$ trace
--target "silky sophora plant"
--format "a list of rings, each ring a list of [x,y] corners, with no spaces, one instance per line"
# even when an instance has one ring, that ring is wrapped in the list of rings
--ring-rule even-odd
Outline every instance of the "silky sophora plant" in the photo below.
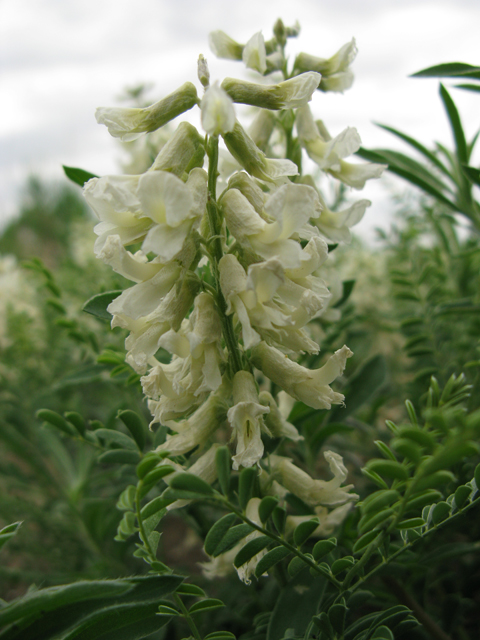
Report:
[[[314,479],[287,457],[265,452],[262,436],[298,440],[302,437],[287,418],[295,400],[317,409],[329,409],[345,398],[329,386],[341,375],[352,352],[344,345],[314,371],[296,362],[302,354],[317,354],[320,348],[309,330],[309,322],[318,318],[338,319],[338,310],[333,308],[336,288],[322,280],[322,268],[328,257],[328,243],[349,242],[349,229],[361,219],[370,201],[360,200],[341,211],[330,211],[312,176],[302,174],[302,155],[304,150],[321,172],[359,191],[368,179],[380,177],[385,165],[349,163],[346,158],[358,150],[361,138],[351,126],[332,138],[321,120],[316,122],[308,104],[315,92],[345,91],[354,81],[350,66],[357,52],[353,39],[328,60],[300,53],[291,65],[285,54],[287,39],[298,35],[299,27],[287,28],[278,20],[271,41],[257,33],[243,46],[219,30],[210,35],[211,48],[217,57],[238,60],[258,74],[257,83],[230,78],[211,82],[206,59],[201,54],[197,64],[203,97],[191,81],[148,108],[98,108],[96,118],[115,137],[127,142],[151,133],[192,108],[199,108],[203,134],[187,121],[180,122],[147,171],[140,175],[106,176],[89,180],[83,190],[87,201],[97,215],[95,254],[115,271],[135,283],[108,305],[113,327],[127,328],[127,362],[139,374],[153,422],[168,427],[169,435],[160,447],[167,485],[176,474],[186,470],[210,484],[217,480],[216,451],[228,442],[234,470],[256,468],[261,494],[283,498],[288,491],[313,508],[320,518],[316,535],[327,537],[342,520],[357,497],[345,484],[347,472],[340,455],[330,451],[324,453],[334,479]],[[247,130],[237,119],[235,104],[255,106],[256,115]],[[227,553],[204,565],[207,575],[223,570]],[[241,578],[247,582],[262,554],[237,569]],[[245,510],[251,522],[259,523],[258,498],[251,498]],[[156,358],[161,348],[172,356],[167,363]],[[181,507],[185,501],[175,501],[168,508]]]

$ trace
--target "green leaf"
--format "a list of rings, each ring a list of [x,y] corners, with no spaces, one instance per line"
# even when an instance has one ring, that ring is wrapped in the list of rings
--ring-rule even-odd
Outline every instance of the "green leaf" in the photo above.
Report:
[[[170,465],[166,464],[162,464],[154,468],[145,475],[142,481],[142,487],[144,495],[150,491],[150,489],[162,479],[176,471],[174,467]]]
[[[239,504],[242,510],[245,510],[248,503],[253,494],[254,485],[258,475],[256,467],[243,468],[239,475],[238,496]]]
[[[162,616],[176,616],[180,615],[179,611],[175,608],[171,606],[165,605],[160,605],[157,611],[157,615]]]
[[[234,513],[229,513],[216,522],[211,528],[206,536],[204,545],[205,551],[208,555],[212,556],[217,548],[220,544],[227,533],[231,528],[237,517]]]
[[[361,509],[363,514],[371,514],[391,505],[394,502],[400,498],[399,492],[395,490],[381,490],[369,495],[363,502]]]
[[[218,448],[215,454],[215,461],[218,479],[222,493],[226,496],[228,495],[230,487],[231,461],[231,456],[230,451],[226,445]]]
[[[474,167],[463,164],[461,168],[463,172],[470,181],[480,187],[480,170]],[[480,92],[480,85],[478,89]]]
[[[403,480],[404,481],[408,479],[408,472],[405,466],[398,462],[391,460],[372,459],[367,464],[368,471],[374,472],[387,477],[388,478]]]
[[[341,306],[348,300],[350,296],[353,291],[356,281],[356,280],[352,279],[348,280],[342,282],[343,289],[341,298],[332,306],[335,308],[337,308]]]
[[[117,416],[124,424],[131,434],[141,452],[146,444],[146,428],[138,414],[130,410],[123,410],[118,413]]]
[[[276,564],[291,554],[291,551],[285,547],[281,546],[276,547],[263,556],[258,563],[255,572],[255,576],[258,578],[268,571]]]
[[[374,443],[380,451],[384,454],[386,458],[395,462],[397,462],[395,455],[393,453],[386,444],[379,440],[375,440]]]
[[[391,630],[387,627],[382,625],[376,629],[371,637],[372,640],[394,640],[394,636]]]
[[[451,177],[448,170],[442,162],[438,158],[438,157],[418,141],[410,136],[392,127],[378,123],[374,123],[374,124],[398,137],[414,148],[422,154],[447,176]]]
[[[122,580],[106,580],[104,581],[82,581],[67,585],[48,588],[30,592],[21,598],[14,600],[0,610],[0,627],[4,626],[19,620],[25,616],[34,617],[38,614],[45,613],[73,603],[80,603],[85,600],[105,598],[122,595],[134,588],[132,584]]]
[[[99,456],[98,461],[103,464],[131,464],[133,465],[137,464],[140,458],[139,454],[136,451],[123,449],[115,449],[107,451]]]
[[[160,495],[149,502],[141,509],[141,513],[142,519],[146,519],[155,514],[162,511],[170,504],[170,501],[166,500]]]
[[[387,372],[386,361],[383,355],[378,355],[366,361],[349,381],[347,389],[345,391],[345,402],[346,406],[343,408],[337,407],[330,412],[330,417],[329,422],[332,423],[344,421],[347,416],[352,414],[371,398],[376,391],[385,383]]]
[[[346,606],[344,597],[340,602],[333,605],[329,608],[328,613],[328,617],[331,624],[336,633],[340,636],[344,634],[343,633],[347,611],[348,609]]]
[[[169,483],[170,488],[177,490],[191,492],[192,494],[196,494],[200,496],[210,496],[215,492],[209,484],[196,475],[185,472],[176,474]]]
[[[23,521],[19,521],[6,526],[0,530],[0,549],[14,536],[21,525]]]
[[[80,435],[84,437],[86,429],[85,421],[82,415],[76,412],[72,411],[67,411],[64,415],[67,420],[72,424]]]
[[[251,540],[243,547],[239,551],[235,557],[234,562],[234,566],[237,568],[241,566],[247,562],[259,553],[269,545],[273,540],[268,536],[262,535]]]
[[[229,550],[235,546],[240,540],[251,534],[253,530],[251,526],[247,524],[240,524],[229,529],[215,549],[214,553],[210,554],[215,557]]]
[[[426,170],[423,166],[404,156],[391,151],[382,149],[370,150],[360,148],[356,154],[367,160],[378,163],[389,163],[388,170],[412,183],[431,195],[454,211],[459,211],[456,204],[443,195],[442,190],[448,191],[448,186],[442,183]],[[399,155],[404,157],[398,157]]]
[[[221,600],[212,598],[208,598],[197,602],[192,605],[189,610],[190,615],[207,611],[210,611],[224,607],[225,605]]]
[[[460,163],[468,163],[468,158],[467,145],[459,114],[455,104],[450,95],[444,86],[440,83],[440,95],[445,107],[450,123],[455,142],[457,154]]]
[[[336,560],[331,567],[331,572],[336,575],[351,568],[355,563],[354,557],[349,556]]]
[[[111,319],[111,315],[107,310],[108,305],[122,293],[122,290],[116,290],[98,294],[89,299],[83,306],[83,311],[102,319],[109,320]]]
[[[425,521],[420,517],[415,517],[417,518],[412,518],[404,520],[397,524],[396,528],[400,530],[404,530],[416,528],[421,527],[425,525]]]
[[[136,487],[133,485],[129,485],[120,495],[116,505],[117,509],[124,511],[133,510],[134,506],[136,491]]]
[[[261,522],[264,523],[268,520],[273,511],[278,504],[278,498],[271,496],[266,496],[261,500],[258,511]]]
[[[142,459],[138,465],[136,471],[138,479],[143,479],[148,472],[156,466],[161,459],[159,455],[155,452],[148,452]]]
[[[449,517],[451,509],[451,505],[444,501],[436,504],[433,509],[430,513],[431,514],[432,522],[437,525]]]
[[[476,93],[480,92],[480,85],[478,85],[466,83],[467,84],[459,84],[455,85],[454,84],[455,88],[459,88],[465,90],[471,91]]]
[[[295,545],[299,547],[313,534],[320,524],[319,518],[313,518],[313,519],[300,523],[295,529],[293,534],[294,540]]]
[[[394,509],[390,508],[371,515],[366,515],[361,518],[358,524],[358,530],[361,535],[375,528],[381,528],[381,524],[382,525],[395,514]]]
[[[422,491],[426,489],[431,489],[435,488],[440,487],[451,482],[455,480],[455,475],[451,472],[446,470],[442,470],[434,473],[430,473],[418,481],[417,486],[416,484],[417,491]]]
[[[317,563],[325,556],[329,553],[337,546],[337,542],[336,538],[331,538],[327,540],[322,540],[316,543],[313,548],[312,553],[314,558]]]
[[[386,490],[390,488],[388,486],[386,483],[381,477],[378,473],[372,471],[365,468],[361,469],[362,474],[366,476],[368,478],[375,484],[381,488]]]
[[[124,449],[128,449],[133,451],[138,452],[138,449],[136,444],[130,437],[123,433],[112,429],[100,428],[95,431],[96,435],[106,442],[107,446],[111,446],[113,444],[119,445]]]
[[[47,409],[41,409],[36,412],[36,417],[41,420],[55,427],[67,435],[72,436],[77,436],[78,433],[76,429],[59,414],[51,410]]]
[[[294,556],[289,563],[287,570],[289,575],[293,577],[308,566],[301,557]],[[308,557],[313,561],[313,556],[310,556],[310,554],[303,554]]]
[[[204,637],[204,640],[236,640],[236,636],[232,633],[227,631],[219,631],[211,633]]]
[[[381,533],[377,530],[372,530],[361,536],[356,542],[353,547],[353,552],[354,554],[358,553],[362,551],[372,543]]]
[[[450,77],[459,77],[475,79],[480,79],[480,67],[465,63],[455,62],[453,63],[444,63],[432,66],[424,69],[411,75],[412,78],[427,78]]]
[[[98,177],[96,175],[79,168],[70,167],[68,166],[62,165],[65,174],[71,181],[80,186],[83,187],[85,183],[89,181],[90,179]]]
[[[354,431],[354,427],[343,423],[337,422],[331,422],[321,427],[313,436],[311,441],[312,451],[318,451],[322,447],[327,439],[332,436],[338,434],[346,434],[352,431]]]
[[[457,509],[461,509],[465,504],[470,496],[472,491],[471,487],[465,485],[461,485],[456,489],[455,494],[455,504]]]
[[[188,596],[201,597],[207,596],[202,588],[193,584],[183,583],[176,589],[176,593],[180,595]]]
[[[287,513],[285,508],[280,506],[276,506],[272,513],[272,519],[275,526],[277,530],[281,535],[284,533],[286,522]]]

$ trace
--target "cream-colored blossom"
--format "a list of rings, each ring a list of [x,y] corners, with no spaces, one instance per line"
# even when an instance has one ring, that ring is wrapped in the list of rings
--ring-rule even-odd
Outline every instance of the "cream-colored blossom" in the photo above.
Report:
[[[245,46],[238,43],[221,30],[217,30],[209,33],[209,42],[211,50],[217,57],[226,59],[237,60],[241,60],[244,47]]]
[[[354,77],[350,67],[356,56],[357,52],[355,38],[352,41],[343,45],[335,55],[328,59],[319,58],[305,53],[300,53],[296,58],[294,66],[296,71],[301,72],[312,70],[322,74],[322,80],[318,88],[323,91],[329,91],[342,92],[350,87],[353,83]]]
[[[271,455],[268,460],[270,472],[275,479],[292,493],[300,498],[307,504],[313,506],[338,506],[358,499],[358,495],[349,493],[353,485],[342,486],[347,477],[348,473],[341,456],[331,451],[325,451],[324,456],[334,477],[329,481],[314,479],[307,473],[298,467],[288,458],[275,455]]]
[[[339,135],[332,139],[325,141],[320,134],[308,105],[297,110],[296,115],[296,125],[299,138],[306,151],[310,158],[316,162],[321,169],[326,170],[332,168],[338,169],[341,159],[349,156],[360,148],[361,140],[355,128],[349,127],[342,131]]]
[[[259,395],[259,401],[264,405],[269,407],[270,411],[265,417],[265,423],[273,437],[286,437],[293,441],[297,441],[305,439],[299,433],[295,426],[286,419],[281,410],[270,393],[266,391],[261,391]]]
[[[171,455],[175,456],[187,453],[197,446],[204,447],[211,435],[224,424],[226,418],[227,410],[224,400],[215,394],[211,394],[209,398],[188,418],[174,424],[169,423],[170,428],[177,433],[174,435],[168,435],[165,443],[157,447],[157,451],[168,451]]]
[[[213,444],[208,450],[208,451],[199,457],[186,471],[190,474],[195,475],[209,484],[212,484],[217,478],[217,473],[215,461],[216,452],[221,445],[219,444]],[[168,511],[185,506],[191,502],[190,500],[177,500],[168,506],[167,507]],[[166,477],[165,481],[168,485],[172,479],[177,473],[173,473]]]
[[[195,86],[188,81],[178,89],[158,102],[146,108],[109,108],[103,107],[97,108],[95,116],[98,123],[106,125],[110,134],[124,141],[136,140],[142,133],[154,131],[182,113],[190,109],[198,103],[198,98]]]
[[[268,346],[264,341],[252,349],[252,363],[258,368],[271,380],[294,398],[316,409],[330,409],[332,404],[341,404],[344,399],[343,395],[330,389],[329,384],[342,374],[348,357],[353,355],[349,348],[345,346],[335,352],[320,369],[312,370],[308,369],[294,362],[276,348]]]
[[[236,454],[233,458],[233,469],[238,470],[240,466],[250,467],[259,462],[263,454],[264,447],[261,437],[261,431],[265,429],[263,415],[269,413],[270,409],[259,402],[257,389],[253,375],[246,371],[240,371],[235,374],[233,381],[233,398],[234,406],[228,410],[228,420],[234,431],[234,436],[237,442]]]
[[[246,67],[257,71],[263,75],[267,69],[266,58],[266,52],[264,39],[262,34],[259,32],[252,36],[246,44],[243,50],[242,55],[243,62],[245,63]]]
[[[203,129],[210,135],[216,136],[233,131],[235,124],[235,113],[232,99],[216,81],[214,84],[207,89],[200,105],[201,111],[201,120]]]

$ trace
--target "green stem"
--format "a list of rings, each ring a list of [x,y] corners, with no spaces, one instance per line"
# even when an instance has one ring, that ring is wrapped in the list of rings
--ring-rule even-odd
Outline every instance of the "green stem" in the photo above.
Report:
[[[174,599],[177,605],[180,609],[195,639],[196,640],[202,640],[202,637],[193,619],[190,615],[185,605],[182,600],[178,594],[174,593]]]
[[[320,567],[303,554],[300,550],[279,536],[268,530],[258,525],[249,519],[233,505],[226,500],[225,499],[226,506],[241,519],[247,524],[257,531],[269,537],[279,544],[287,548],[292,553],[303,561],[307,565],[321,575],[329,580],[333,585],[339,589],[342,587],[342,583],[324,569]]]
[[[226,315],[227,305],[220,286],[219,262],[223,256],[222,239],[222,222],[216,201],[216,184],[218,173],[218,137],[210,137],[207,143],[207,151],[209,159],[208,176],[208,193],[207,212],[209,220],[211,235],[211,246],[210,253],[212,260],[212,269],[215,280],[216,290],[216,294],[215,298],[219,309],[219,313],[222,325],[223,336],[229,353],[233,374],[243,369],[242,360],[234,330],[232,315]]]

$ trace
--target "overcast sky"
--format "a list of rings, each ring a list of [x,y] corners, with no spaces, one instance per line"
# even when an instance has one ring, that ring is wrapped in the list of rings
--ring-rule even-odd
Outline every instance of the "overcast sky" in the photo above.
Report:
[[[208,50],[208,32],[220,28],[242,43],[260,29],[268,39],[277,16],[289,24],[299,20],[302,30],[299,40],[290,42],[292,55],[300,50],[326,58],[355,36],[359,52],[353,67],[356,79],[353,88],[343,94],[316,94],[311,105],[317,118],[321,117],[334,135],[347,126],[357,127],[365,147],[402,145],[373,125],[373,121],[388,123],[420,139],[428,146],[435,138],[451,146],[451,137],[438,95],[438,80],[408,79],[410,73],[441,62],[460,61],[480,65],[478,30],[480,23],[480,2],[476,0],[289,0],[80,0],[0,0],[0,225],[15,213],[22,185],[29,173],[62,180],[61,164],[79,166],[99,175],[118,171],[119,148],[105,128],[96,124],[94,113],[96,106],[114,106],[123,88],[143,82],[153,83],[152,101],[157,100],[188,80],[196,82],[196,61],[200,52],[207,56],[212,78],[221,80],[225,75],[245,76],[243,65],[216,60]],[[453,89],[469,138],[480,125],[479,99],[473,94]],[[388,192],[377,184],[361,194],[375,201],[366,224],[371,227],[380,224]]]

